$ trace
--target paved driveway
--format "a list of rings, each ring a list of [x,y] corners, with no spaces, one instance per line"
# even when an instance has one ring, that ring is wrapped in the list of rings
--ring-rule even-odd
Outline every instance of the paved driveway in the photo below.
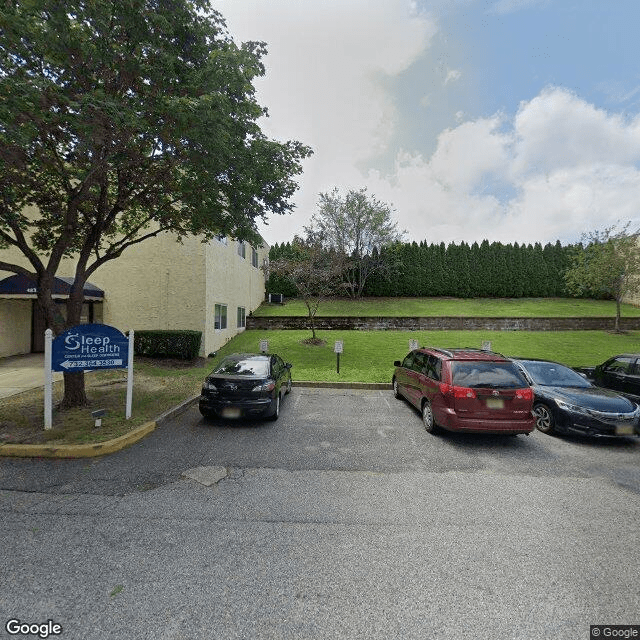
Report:
[[[536,433],[528,437],[430,435],[423,431],[419,415],[387,391],[341,391],[293,389],[277,423],[207,423],[192,409],[131,448],[95,461],[0,459],[0,503],[3,539],[0,556],[7,578],[0,583],[0,610],[8,617],[61,623],[68,638],[439,638],[588,639],[590,624],[640,624],[637,568],[640,564],[640,443],[635,439],[604,441],[553,438]]]
[[[25,354],[23,355],[0,358],[0,399],[6,397],[34,388],[43,387],[44,383],[44,354]],[[63,374],[57,372],[52,374],[54,380],[62,380]]]

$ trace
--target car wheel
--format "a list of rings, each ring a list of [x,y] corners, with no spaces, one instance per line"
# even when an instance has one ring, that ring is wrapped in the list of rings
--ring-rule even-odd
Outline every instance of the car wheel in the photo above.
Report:
[[[555,428],[555,423],[553,415],[548,407],[542,403],[536,403],[533,408],[533,412],[537,429],[544,433],[549,434],[553,433]]]
[[[280,411],[280,395],[279,392],[276,396],[275,403],[275,408],[273,413],[271,414],[270,419],[274,421],[278,419]]]
[[[401,399],[401,395],[399,391],[397,380],[395,377],[392,382],[393,390],[394,397],[397,399]]]
[[[201,410],[200,411],[201,414],[205,420],[213,420],[215,416],[215,414]]]
[[[428,400],[424,400],[422,407],[422,418],[425,429],[427,432],[432,433],[436,430],[436,426],[430,402]]]

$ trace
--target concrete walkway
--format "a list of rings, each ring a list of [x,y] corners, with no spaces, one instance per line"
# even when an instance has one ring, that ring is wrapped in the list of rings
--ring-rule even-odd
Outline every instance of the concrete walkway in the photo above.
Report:
[[[44,387],[44,354],[40,353],[34,353],[0,358],[0,399],[7,397],[35,388]],[[58,372],[53,372],[53,381],[62,379],[63,374]]]

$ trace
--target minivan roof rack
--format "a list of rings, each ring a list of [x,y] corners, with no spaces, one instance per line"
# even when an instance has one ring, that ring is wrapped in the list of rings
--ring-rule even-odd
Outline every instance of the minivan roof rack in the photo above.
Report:
[[[441,348],[432,348],[433,350],[444,354],[449,357],[451,357],[453,356],[453,352],[447,349]]]
[[[435,351],[442,353],[448,357],[453,357],[455,353],[459,351],[467,351],[481,353],[493,354],[502,357],[507,357],[500,353],[490,350],[485,350],[480,348],[474,347],[459,347],[446,349],[437,347],[422,347],[425,348],[429,348]]]
[[[483,353],[489,353],[497,355],[502,357],[506,357],[502,353],[491,350],[485,350],[480,348],[474,347],[464,347],[464,350],[473,351]]]

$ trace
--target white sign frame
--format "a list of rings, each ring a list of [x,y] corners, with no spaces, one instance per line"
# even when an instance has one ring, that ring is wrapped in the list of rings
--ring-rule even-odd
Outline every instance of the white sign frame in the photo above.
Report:
[[[45,350],[44,375],[45,379],[44,390],[44,429],[48,430],[52,428],[52,388],[53,384],[52,361],[52,355],[53,333],[51,329],[47,329],[44,334],[45,340]],[[127,420],[131,418],[132,411],[133,376],[134,334],[134,330],[130,330],[128,338],[128,355],[127,378],[127,390],[125,412],[125,416]]]

